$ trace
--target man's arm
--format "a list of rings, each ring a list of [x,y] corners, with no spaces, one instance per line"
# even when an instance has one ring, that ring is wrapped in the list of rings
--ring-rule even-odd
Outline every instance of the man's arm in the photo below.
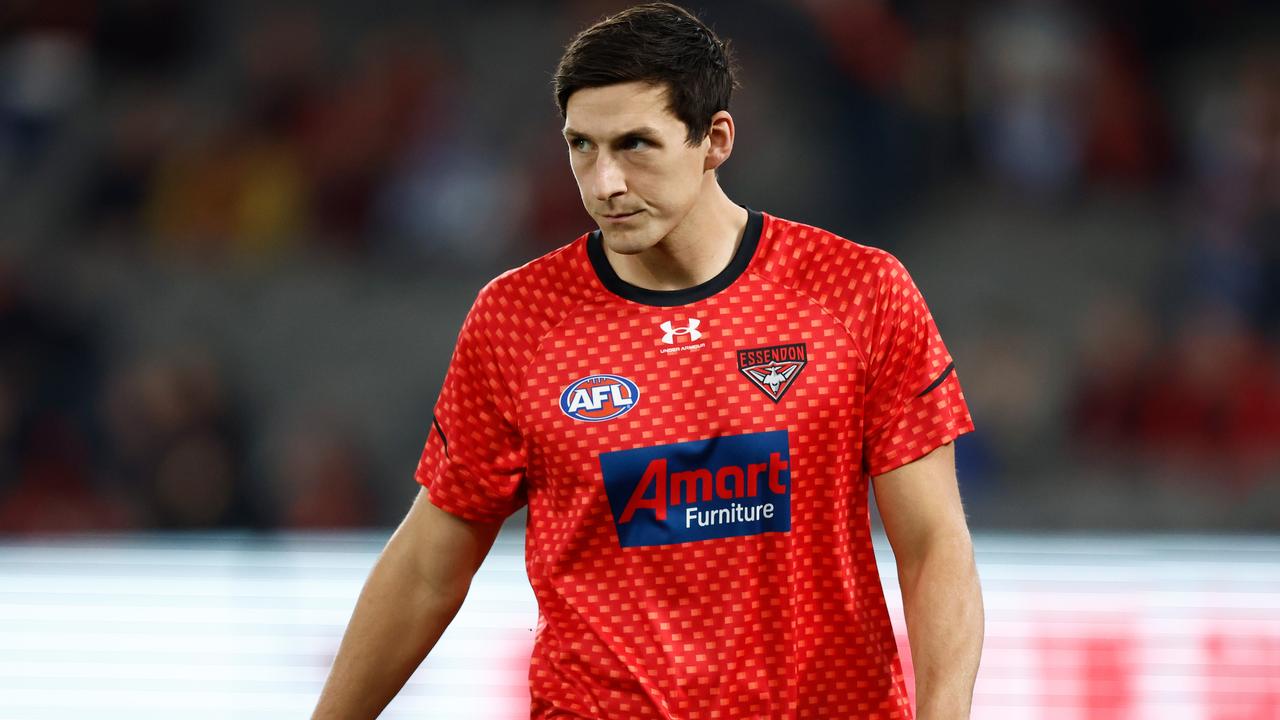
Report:
[[[915,674],[918,720],[957,720],[969,717],[973,689],[981,653],[984,628],[983,604],[971,541],[959,496],[954,465],[954,449],[950,443],[913,462],[875,478],[873,484],[877,505],[896,559]]]
[[[363,588],[315,711],[312,720],[376,718],[430,651],[463,602],[473,576],[490,549],[502,523],[482,524],[467,522],[431,504],[424,488],[378,559]]]

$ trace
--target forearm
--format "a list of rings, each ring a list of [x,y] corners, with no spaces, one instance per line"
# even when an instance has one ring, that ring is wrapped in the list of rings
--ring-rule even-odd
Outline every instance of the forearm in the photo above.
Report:
[[[375,565],[360,595],[313,716],[313,720],[348,720],[356,718],[375,718],[396,694],[433,647],[459,608],[465,596],[468,583],[459,583],[460,587],[446,588],[432,587],[417,570],[408,548],[401,549],[393,539]]]
[[[958,536],[935,542],[913,562],[899,562],[899,573],[916,685],[917,720],[957,720],[969,718],[973,689],[981,653],[984,629],[983,603],[971,543],[966,532]]]

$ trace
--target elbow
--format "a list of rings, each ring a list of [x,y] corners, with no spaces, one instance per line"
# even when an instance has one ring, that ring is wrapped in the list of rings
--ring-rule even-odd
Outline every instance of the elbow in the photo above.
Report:
[[[385,585],[388,590],[401,595],[404,601],[433,614],[444,613],[451,615],[459,609],[469,592],[472,575],[462,563],[452,562],[424,562],[421,554],[406,547],[406,543],[395,543],[388,547],[375,570],[385,578]]]

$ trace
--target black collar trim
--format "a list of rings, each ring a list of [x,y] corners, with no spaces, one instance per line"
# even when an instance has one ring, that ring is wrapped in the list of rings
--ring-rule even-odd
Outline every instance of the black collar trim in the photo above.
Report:
[[[710,297],[726,289],[738,279],[750,264],[760,240],[763,227],[763,217],[761,213],[748,208],[748,218],[741,241],[727,266],[713,278],[693,287],[677,290],[655,290],[638,287],[621,279],[607,260],[600,230],[592,231],[587,240],[587,251],[588,257],[599,279],[606,289],[622,298],[646,305],[661,307],[672,307],[690,304]]]

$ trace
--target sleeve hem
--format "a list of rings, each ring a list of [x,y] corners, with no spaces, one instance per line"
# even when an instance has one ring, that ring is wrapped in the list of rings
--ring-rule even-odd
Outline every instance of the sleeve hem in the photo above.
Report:
[[[492,523],[504,521],[511,513],[498,514],[477,512],[473,509],[451,502],[447,497],[439,497],[432,487],[420,482],[427,490],[427,496],[429,501],[438,508],[465,521],[477,523]]]
[[[916,446],[911,451],[895,457],[889,461],[869,468],[868,472],[871,477],[877,477],[893,471],[922,458],[938,448],[954,441],[958,438],[973,431],[975,427],[971,418],[950,430],[933,441]]]

